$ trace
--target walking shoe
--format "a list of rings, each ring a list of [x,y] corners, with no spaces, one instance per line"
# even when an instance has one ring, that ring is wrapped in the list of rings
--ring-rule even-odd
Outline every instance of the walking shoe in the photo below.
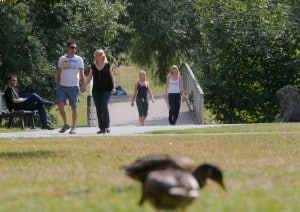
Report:
[[[45,129],[50,130],[56,129],[54,128],[48,124],[46,124],[42,126],[41,129]]]
[[[69,134],[76,134],[76,128],[74,127],[73,126],[69,132]]]
[[[106,128],[105,131],[106,133],[110,133],[112,131],[108,128]]]
[[[48,108],[49,108],[55,105],[54,102],[53,102],[46,100],[43,102],[45,103],[45,107]]]
[[[64,125],[59,132],[62,133],[63,133],[71,127],[67,124],[64,124]]]
[[[97,130],[97,134],[105,134],[105,130],[100,129],[102,130],[98,131]]]

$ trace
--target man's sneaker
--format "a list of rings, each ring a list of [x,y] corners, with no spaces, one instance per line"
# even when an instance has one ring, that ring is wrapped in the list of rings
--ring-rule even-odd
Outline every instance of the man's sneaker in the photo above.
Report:
[[[74,127],[73,126],[69,132],[71,134],[76,134],[76,128]]]
[[[41,129],[45,129],[50,130],[56,129],[54,128],[48,124],[46,124],[42,126]]]
[[[64,124],[64,125],[59,132],[62,133],[63,133],[67,130],[71,128],[70,127],[68,124]]]

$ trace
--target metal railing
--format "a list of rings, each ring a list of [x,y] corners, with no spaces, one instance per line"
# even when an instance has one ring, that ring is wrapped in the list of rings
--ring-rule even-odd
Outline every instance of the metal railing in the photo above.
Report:
[[[184,63],[180,65],[180,71],[183,79],[183,83],[185,91],[187,95],[187,103],[190,109],[193,113],[195,116],[197,124],[204,124],[204,93],[199,84],[188,64]]]

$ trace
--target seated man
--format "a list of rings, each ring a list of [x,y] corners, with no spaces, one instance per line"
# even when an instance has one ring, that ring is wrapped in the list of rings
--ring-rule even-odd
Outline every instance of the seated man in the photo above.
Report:
[[[41,129],[53,130],[54,128],[53,127],[49,125],[48,119],[46,114],[45,101],[41,97],[34,93],[32,94],[27,98],[19,98],[19,96],[16,90],[17,79],[17,75],[10,75],[8,78],[8,83],[6,87],[4,92],[4,96],[8,109],[17,111],[20,110],[38,110],[40,118],[42,124]]]

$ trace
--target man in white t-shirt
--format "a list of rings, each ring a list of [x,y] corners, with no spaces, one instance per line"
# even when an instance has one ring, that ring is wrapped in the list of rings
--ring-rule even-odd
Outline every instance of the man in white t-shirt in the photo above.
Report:
[[[84,65],[83,60],[80,56],[76,55],[77,46],[75,42],[68,42],[67,47],[67,54],[59,58],[56,79],[57,86],[56,87],[57,92],[56,95],[56,99],[58,106],[59,111],[64,123],[64,125],[59,132],[63,133],[71,127],[70,134],[76,134],[76,125],[78,113],[77,107],[78,105],[78,99],[80,91],[84,92],[85,77],[84,72]],[[67,98],[69,101],[69,105],[71,106],[72,114],[72,127],[68,124],[65,106]]]

